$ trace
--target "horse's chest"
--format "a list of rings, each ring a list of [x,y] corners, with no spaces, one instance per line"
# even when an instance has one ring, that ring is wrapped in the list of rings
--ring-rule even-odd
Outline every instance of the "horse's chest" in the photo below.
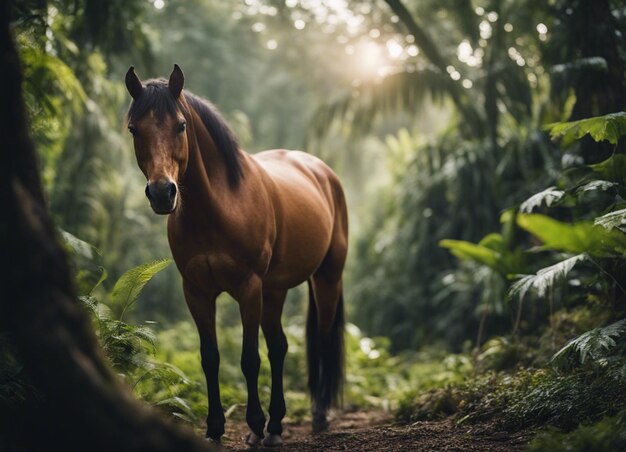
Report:
[[[234,243],[231,238],[209,234],[189,240],[181,240],[181,235],[176,231],[169,231],[170,246],[174,259],[183,278],[197,286],[231,292],[237,288],[253,274],[264,273],[268,266],[271,253],[269,246],[264,246],[260,243]]]

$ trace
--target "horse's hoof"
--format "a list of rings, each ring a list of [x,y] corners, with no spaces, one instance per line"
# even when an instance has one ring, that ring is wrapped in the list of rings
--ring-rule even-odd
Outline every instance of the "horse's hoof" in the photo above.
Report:
[[[319,433],[327,430],[329,426],[329,424],[325,416],[319,416],[321,417],[314,416],[313,420],[312,421],[312,429],[314,433]]]
[[[262,438],[257,435],[253,432],[250,432],[248,436],[247,435],[246,443],[247,445],[255,447],[261,445],[262,439]]]
[[[263,439],[262,444],[265,447],[279,447],[283,445],[283,441],[281,435],[276,434],[272,434],[270,433]]]

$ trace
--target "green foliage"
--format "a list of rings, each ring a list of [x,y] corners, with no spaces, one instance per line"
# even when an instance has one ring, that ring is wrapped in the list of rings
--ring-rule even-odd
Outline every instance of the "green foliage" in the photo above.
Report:
[[[475,244],[466,241],[450,240],[440,240],[440,246],[450,249],[455,256],[460,259],[470,259],[476,261],[496,270],[500,269],[499,260],[500,253],[495,249],[482,245],[482,240],[480,244]]]
[[[527,449],[531,452],[551,451],[560,452],[583,452],[587,451],[610,452],[626,449],[626,434],[625,413],[621,411],[618,415],[606,417],[596,423],[590,424],[584,424],[579,426],[571,432],[565,432],[552,428],[538,434],[533,440]]]
[[[622,154],[615,154],[607,159],[599,163],[589,166],[594,172],[604,179],[618,184],[623,187],[626,187],[626,155]]]
[[[544,215],[536,214],[524,214],[518,216],[517,221],[518,225],[544,242],[544,248],[572,253],[587,253],[593,256],[604,257],[622,256],[626,254],[626,236],[619,231],[596,227],[592,222],[579,222],[572,224],[558,221]]]
[[[495,233],[491,233],[487,235],[477,244],[466,241],[450,240],[443,240],[439,242],[440,246],[450,249],[452,254],[458,258],[464,260],[471,260],[480,264],[485,265],[495,272],[499,273],[504,276],[517,272],[525,266],[525,259],[519,249],[510,250],[502,234]]]
[[[565,192],[561,190],[557,190],[556,187],[549,187],[547,189],[535,194],[525,201],[520,204],[520,211],[524,213],[531,213],[536,207],[540,207],[544,203],[548,208],[554,203],[562,199],[565,194]]]
[[[126,311],[131,308],[136,302],[139,294],[145,285],[159,272],[172,263],[172,259],[162,259],[144,264],[127,271],[116,282],[110,295],[109,306],[118,318],[121,319]]]
[[[18,405],[28,399],[37,399],[38,395],[36,390],[33,386],[24,370],[23,366],[20,362],[16,351],[10,339],[5,334],[0,334],[0,407],[4,410],[10,410],[13,406]]]
[[[557,263],[549,267],[540,269],[535,275],[525,275],[512,285],[509,292],[510,296],[518,296],[522,299],[528,291],[532,289],[536,292],[539,297],[544,297],[549,289],[553,288],[558,280],[563,280],[576,264],[586,258],[584,254],[580,254]]]
[[[560,140],[563,146],[568,146],[588,134],[597,142],[605,140],[612,144],[616,145],[621,136],[626,135],[626,111],[570,122],[549,124],[545,127],[550,133],[551,139]]]
[[[470,423],[492,418],[502,429],[515,429],[546,424],[570,429],[582,422],[591,422],[599,419],[606,414],[615,414],[626,406],[626,400],[623,392],[626,386],[623,380],[615,380],[588,372],[577,372],[567,375],[563,375],[547,370],[520,370],[512,374],[496,373],[489,372],[459,384],[422,393],[416,397],[410,394],[402,402],[397,414],[399,421],[412,422],[422,420],[437,419],[453,415],[458,423]]]
[[[623,225],[626,224],[626,209],[622,209],[620,210],[614,211],[602,216],[598,217],[594,220],[594,226],[601,226],[605,228],[610,231],[614,228],[618,228],[621,230]]]
[[[593,361],[598,361],[607,355],[607,352],[617,345],[614,338],[622,335],[626,330],[626,319],[624,319],[604,327],[592,329],[572,340],[565,346],[555,354],[552,360],[555,363],[561,363],[565,361],[573,355],[578,355],[581,364],[585,364],[585,360],[589,358]]]

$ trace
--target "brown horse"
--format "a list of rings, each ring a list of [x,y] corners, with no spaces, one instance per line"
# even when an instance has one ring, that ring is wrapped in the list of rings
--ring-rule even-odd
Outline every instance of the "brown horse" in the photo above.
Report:
[[[342,188],[336,174],[320,160],[304,152],[276,150],[250,155],[241,150],[234,134],[213,106],[183,89],[184,75],[176,64],[169,79],[152,79],[143,84],[131,66],[126,75],[126,86],[133,99],[127,115],[128,128],[133,137],[138,165],[147,179],[146,194],[156,214],[168,214],[168,237],[173,257],[182,276],[185,299],[199,331],[203,369],[206,375],[209,405],[206,436],[217,441],[223,435],[225,419],[220,399],[218,376],[219,359],[215,321],[216,297],[223,292],[230,294],[239,304],[243,330],[241,367],[247,383],[248,398],[246,419],[251,431],[247,442],[255,445],[264,437],[265,417],[259,401],[257,385],[260,362],[258,351],[258,331],[261,326],[267,344],[272,380],[269,420],[264,446],[282,445],[282,420],[286,412],[282,382],[283,364],[287,349],[287,341],[281,325],[281,315],[287,290],[305,281],[309,287],[309,305],[307,327],[308,383],[310,392],[314,432],[327,428],[326,411],[340,396],[343,374],[343,346],[344,312],[342,289],[342,274],[347,252],[347,208]]]

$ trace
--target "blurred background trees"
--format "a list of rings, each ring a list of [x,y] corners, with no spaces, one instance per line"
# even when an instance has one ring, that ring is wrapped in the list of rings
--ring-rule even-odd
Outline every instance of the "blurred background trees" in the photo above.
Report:
[[[476,332],[485,311],[493,312],[484,326],[492,333],[504,333],[511,311],[504,302],[506,281],[486,269],[477,272],[469,262],[459,263],[438,242],[446,238],[477,242],[488,233],[500,231],[501,212],[560,180],[560,166],[597,163],[613,153],[613,146],[587,139],[563,155],[542,129],[545,124],[620,111],[624,107],[623,10],[609,1],[495,1],[403,2],[247,1],[242,4],[212,1],[136,1],[119,3],[60,1],[16,2],[14,29],[24,63],[25,89],[35,140],[40,151],[50,206],[61,228],[105,251],[103,265],[114,277],[147,260],[168,255],[162,219],[152,216],[143,198],[142,182],[121,123],[128,98],[120,83],[122,73],[132,62],[144,77],[166,73],[175,60],[186,70],[189,89],[212,100],[226,115],[250,152],[275,147],[304,148],[330,161],[345,181],[352,207],[353,242],[348,286],[352,318],[370,333],[388,335],[396,349],[421,347],[425,342],[440,341],[457,348]],[[148,287],[137,312],[143,318],[180,319],[186,316],[175,271]],[[518,233],[508,230],[503,243],[511,251],[524,242]]]
[[[135,64],[144,77],[166,73],[174,61],[185,69],[189,89],[212,100],[226,115],[250,152],[276,147],[305,148],[331,162],[345,182],[352,207],[353,242],[348,286],[353,320],[371,333],[388,335],[396,349],[421,347],[425,342],[440,341],[457,348],[476,332],[485,311],[493,312],[485,325],[491,333],[504,333],[511,309],[504,303],[506,281],[486,270],[476,271],[469,262],[459,263],[438,242],[444,238],[477,242],[487,234],[499,230],[501,212],[559,181],[561,165],[601,162],[613,152],[613,146],[584,139],[581,145],[562,154],[542,130],[544,124],[620,111],[624,107],[623,10],[609,1],[493,1],[405,2],[247,1],[242,4],[212,1],[135,1],[116,4],[85,1],[16,2],[14,29],[24,63],[25,89],[35,140],[41,155],[50,207],[61,228],[105,251],[103,265],[115,278],[134,265],[168,255],[161,219],[152,216],[143,198],[139,173],[121,123],[128,100],[120,82],[127,65]],[[147,288],[137,312],[141,317],[175,320],[187,317],[174,269]],[[508,230],[504,245],[512,251],[522,243],[519,233]]]

